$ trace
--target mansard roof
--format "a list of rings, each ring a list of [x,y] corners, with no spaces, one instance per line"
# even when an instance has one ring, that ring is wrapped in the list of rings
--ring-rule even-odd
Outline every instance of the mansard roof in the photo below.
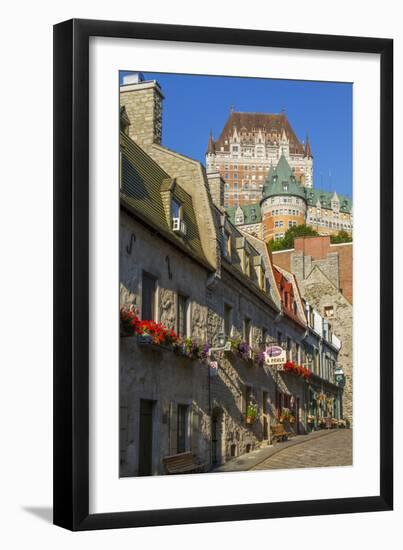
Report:
[[[216,150],[220,150],[222,146],[224,151],[229,151],[229,147],[228,140],[232,137],[235,127],[239,135],[245,132],[248,134],[247,139],[260,132],[266,138],[266,142],[272,143],[280,141],[284,130],[289,143],[290,154],[304,154],[304,146],[298,139],[285,114],[286,113],[274,114],[247,112],[231,112],[218,140],[216,140],[215,145]]]
[[[331,205],[335,192],[322,191],[321,189],[307,188],[305,190],[307,202],[308,206],[317,206],[318,201],[321,207],[327,209],[332,209],[332,205]],[[353,203],[351,198],[344,195],[336,194],[340,204],[339,208],[341,212],[346,213],[351,213],[353,207]]]
[[[242,225],[246,225],[253,224],[261,222],[261,211],[259,203],[251,203],[253,204],[248,204],[226,208],[226,211],[230,220],[233,225],[236,225],[236,214],[238,207],[242,210],[244,221]]]
[[[305,190],[297,181],[292,170],[283,153],[282,154],[275,169],[270,169],[262,191],[262,200],[269,197],[279,195],[283,196],[286,195],[296,196],[305,199]]]
[[[204,253],[201,240],[201,233],[197,221],[193,198],[163,170],[161,166],[157,163],[130,138],[121,131],[120,136],[120,148],[122,155],[120,201],[123,208],[171,242],[207,268],[213,270]],[[183,205],[183,218],[186,224],[186,237],[182,238],[172,231],[170,221],[170,202],[166,200],[166,192],[172,192],[172,196]]]

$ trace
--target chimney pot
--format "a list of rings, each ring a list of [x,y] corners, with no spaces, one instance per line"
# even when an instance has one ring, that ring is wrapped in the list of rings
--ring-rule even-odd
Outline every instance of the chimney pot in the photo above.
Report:
[[[126,85],[137,84],[144,81],[144,75],[140,72],[132,72],[134,73],[130,73],[123,76],[123,85]]]

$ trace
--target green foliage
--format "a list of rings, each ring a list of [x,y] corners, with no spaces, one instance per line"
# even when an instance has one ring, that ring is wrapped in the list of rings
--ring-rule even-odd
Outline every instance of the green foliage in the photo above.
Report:
[[[309,226],[302,224],[304,225],[295,226],[288,229],[285,234],[283,239],[277,240],[271,240],[268,244],[269,248],[273,251],[290,249],[294,247],[294,242],[295,238],[307,236],[317,236],[320,234]]]
[[[341,230],[335,235],[331,235],[330,239],[332,244],[334,244],[352,242],[352,238],[346,231],[342,230]]]

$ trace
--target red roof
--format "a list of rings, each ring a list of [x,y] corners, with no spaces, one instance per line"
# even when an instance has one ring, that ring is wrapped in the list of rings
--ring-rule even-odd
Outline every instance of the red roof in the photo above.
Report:
[[[308,135],[306,139],[305,150],[305,156],[309,158],[313,158],[313,157],[310,145],[309,139]]]
[[[291,281],[289,281],[273,264],[273,271],[276,283],[281,297],[282,307],[282,311],[290,318],[301,326],[305,328],[304,324],[297,314],[294,311],[292,305],[295,300],[294,287]],[[288,304],[286,307],[286,294],[290,295],[289,296]]]

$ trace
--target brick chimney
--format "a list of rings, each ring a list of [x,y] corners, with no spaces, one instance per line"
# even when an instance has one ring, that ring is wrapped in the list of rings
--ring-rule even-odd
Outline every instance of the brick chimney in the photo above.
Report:
[[[294,248],[296,252],[303,252],[303,254],[307,256],[312,256],[316,260],[322,259],[326,258],[329,252],[331,252],[330,245],[331,244],[329,235],[323,235],[321,236],[317,236],[299,237],[295,239],[294,244]]]
[[[120,108],[124,107],[130,123],[128,127],[128,134],[135,142],[145,149],[154,143],[160,144],[162,135],[162,102],[164,97],[157,81],[145,81],[141,73],[132,73],[123,77],[123,82],[120,88]]]

